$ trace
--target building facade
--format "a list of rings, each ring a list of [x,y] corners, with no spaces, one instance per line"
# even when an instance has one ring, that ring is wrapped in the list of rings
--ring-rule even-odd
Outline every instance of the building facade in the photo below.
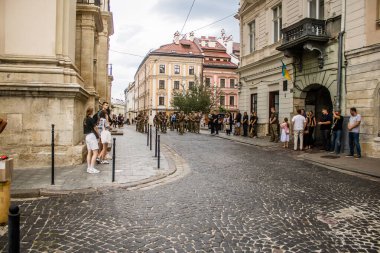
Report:
[[[195,39],[196,42],[201,49],[204,55],[203,64],[203,74],[202,74],[205,86],[211,89],[211,99],[214,110],[223,110],[235,112],[238,107],[238,91],[237,87],[238,81],[238,75],[236,71],[239,66],[231,61],[232,56],[228,54],[225,46],[218,41],[216,37],[209,36],[209,37],[202,36],[202,37]],[[226,41],[231,47],[233,44]],[[224,35],[225,40],[229,40],[225,37]]]
[[[87,106],[98,108],[99,101],[109,101],[112,78],[108,70],[109,37],[113,32],[113,22],[109,0],[37,0],[33,1],[23,0],[0,0],[0,116],[7,118],[9,125],[0,138],[1,148],[6,153],[15,158],[15,168],[41,167],[50,166],[51,124],[55,124],[55,138],[56,150],[55,155],[56,165],[69,165],[82,163],[85,150],[82,124]]]
[[[149,53],[140,65],[136,73],[134,82],[125,90],[125,94],[127,102],[127,113],[135,117],[139,112],[148,114],[151,122],[158,112],[171,112],[175,110],[171,104],[173,92],[186,92],[191,86],[202,82],[211,89],[213,109],[220,110],[236,111],[238,107],[238,76],[236,72],[238,65],[232,62],[232,59],[238,57],[240,49],[237,49],[237,44],[232,42],[232,36],[226,36],[223,29],[221,38],[203,36],[200,38],[196,38],[193,33],[183,36],[176,32],[174,36],[173,43],[161,46],[160,48]],[[134,110],[130,109],[132,105],[130,102],[134,97]],[[230,51],[225,47],[230,47]]]
[[[135,97],[135,83],[133,82],[132,81],[124,91],[125,99],[125,118],[131,123],[132,123],[132,119],[136,118],[137,114],[136,108]]]
[[[355,105],[363,116],[362,133],[363,153],[369,156],[379,156],[377,138],[379,126],[374,115],[378,115],[378,88],[379,75],[370,74],[365,66],[375,68],[378,54],[379,39],[378,35],[379,29],[377,13],[379,1],[329,0],[241,0],[239,13],[241,38],[241,64],[239,69],[240,79],[240,106],[241,110],[257,111],[260,125],[259,132],[263,134],[268,134],[269,109],[274,106],[279,112],[280,118],[291,117],[298,108],[314,111],[319,119],[323,106],[329,109],[340,108],[347,117],[351,106]],[[282,75],[282,61],[286,64],[292,80],[285,80]],[[320,134],[317,130],[316,134],[317,140]],[[370,80],[371,86],[365,85]]]
[[[346,113],[350,107],[356,107],[363,118],[361,129],[361,138],[362,148],[365,154],[372,157],[380,158],[380,0],[365,0],[361,1],[347,0],[346,6],[344,48],[345,48],[344,57],[346,65],[346,92],[345,96],[346,104]]]
[[[158,112],[170,112],[175,110],[171,104],[172,96],[174,91],[186,92],[191,85],[195,85],[197,80],[201,80],[203,56],[201,51],[194,41],[194,38],[184,39],[180,39],[180,34],[177,32],[174,37],[173,43],[161,46],[160,48],[149,53],[140,65],[135,75],[135,86],[136,110],[149,115],[151,125],[154,117]]]

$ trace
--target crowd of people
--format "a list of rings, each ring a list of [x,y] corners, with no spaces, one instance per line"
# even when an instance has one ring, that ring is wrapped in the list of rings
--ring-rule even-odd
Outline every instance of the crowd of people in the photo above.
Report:
[[[109,164],[108,160],[113,159],[109,156],[108,152],[110,152],[112,143],[111,131],[112,127],[117,128],[123,126],[124,122],[124,118],[122,114],[116,115],[115,114],[111,115],[111,111],[107,102],[104,102],[101,109],[94,114],[94,108],[90,107],[86,110],[86,117],[83,122],[83,126],[88,154],[87,155],[87,172],[91,174],[99,173],[99,170],[95,168],[95,164]]]
[[[165,112],[160,112],[154,116],[153,121],[153,126],[159,130],[163,133],[166,133],[168,128],[172,131],[177,131],[182,136],[185,132],[200,133],[200,128],[202,116],[202,112],[191,112],[186,114],[182,111],[180,112],[174,112],[170,114],[166,114]],[[143,133],[148,131],[149,121],[149,117],[147,114],[139,113],[135,119],[136,125],[136,131]]]
[[[342,136],[344,119],[340,109],[335,109],[331,115],[327,108],[323,108],[321,118],[317,121],[310,110],[306,115],[304,110],[297,110],[297,115],[292,118],[292,126],[294,138],[294,150],[298,150],[298,141],[300,145],[300,150],[304,150],[304,144],[306,149],[310,149],[314,143],[313,134],[316,126],[319,126],[322,139],[322,146],[321,150],[329,152],[338,155],[341,153],[342,141]],[[345,157],[354,157],[354,149],[356,149],[356,154],[355,158],[357,159],[361,158],[361,150],[359,138],[361,119],[361,115],[357,113],[357,109],[353,107],[354,108],[350,108],[350,117],[346,127],[347,127],[349,140],[349,154]]]
[[[321,150],[329,152],[337,155],[341,154],[343,125],[344,120],[340,109],[335,109],[331,115],[326,107],[322,109],[321,117],[317,119],[312,111],[307,112],[303,109],[297,110],[297,114],[290,120],[285,117],[280,124],[278,113],[272,106],[269,120],[269,124],[270,142],[282,142],[284,148],[289,148],[290,135],[293,135],[294,150],[305,150],[312,149],[315,144],[315,131],[318,126],[322,143]],[[237,136],[257,138],[258,117],[256,112],[252,112],[250,116],[245,111],[242,115],[238,110],[234,116],[232,113],[218,114],[213,110],[208,116],[208,124],[212,135],[218,135],[220,131],[224,131],[228,136],[232,133]],[[361,158],[361,151],[359,137],[361,117],[357,112],[356,108],[351,108],[349,121],[346,127],[349,133],[349,146],[350,150],[347,157]],[[354,156],[354,149],[356,149],[356,156]]]

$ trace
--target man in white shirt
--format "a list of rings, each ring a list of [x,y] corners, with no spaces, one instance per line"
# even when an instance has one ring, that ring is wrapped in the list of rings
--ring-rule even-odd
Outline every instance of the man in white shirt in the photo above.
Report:
[[[357,155],[355,158],[357,159],[361,158],[361,149],[359,139],[360,128],[361,120],[361,115],[357,113],[357,112],[356,108],[352,107],[354,108],[350,108],[350,114],[351,114],[348,125],[349,135],[349,140],[350,154],[345,157],[354,157],[354,147],[356,147]]]
[[[305,127],[307,122],[305,117],[301,114],[301,110],[299,108],[297,111],[298,114],[292,117],[292,126],[294,138],[294,150],[297,151],[298,141],[298,137],[300,140],[300,150],[303,150],[303,136]]]

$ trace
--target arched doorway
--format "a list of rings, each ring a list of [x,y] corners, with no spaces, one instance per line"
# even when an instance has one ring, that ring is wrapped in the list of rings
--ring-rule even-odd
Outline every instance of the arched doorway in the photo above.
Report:
[[[326,87],[319,84],[312,84],[305,88],[303,92],[305,97],[305,109],[308,113],[308,111],[313,111],[317,121],[321,118],[323,108],[327,108],[331,114],[333,109],[333,105],[331,97],[330,92]],[[321,139],[319,127],[317,126],[314,132],[315,144],[321,144]]]

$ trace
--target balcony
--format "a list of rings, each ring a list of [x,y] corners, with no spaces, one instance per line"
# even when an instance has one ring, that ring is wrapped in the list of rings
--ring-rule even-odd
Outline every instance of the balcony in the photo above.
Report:
[[[326,25],[324,20],[320,20],[311,18],[306,18],[290,26],[283,29],[282,30],[283,37],[282,41],[282,45],[276,48],[276,49],[280,51],[284,51],[288,49],[293,49],[302,48],[304,44],[308,42],[325,43],[330,39],[326,31]]]
[[[77,3],[81,4],[85,4],[94,5],[100,7],[101,5],[101,1],[99,0],[77,0]]]

